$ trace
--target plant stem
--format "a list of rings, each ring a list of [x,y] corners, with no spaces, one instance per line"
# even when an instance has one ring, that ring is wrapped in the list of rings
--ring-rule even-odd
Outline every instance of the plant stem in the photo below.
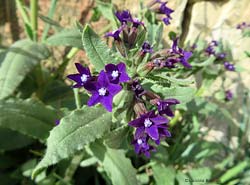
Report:
[[[75,88],[73,90],[74,94],[75,102],[77,109],[80,109],[81,107],[81,100],[79,94],[79,89]]]
[[[73,158],[70,165],[69,166],[66,170],[65,174],[64,181],[69,182],[70,182],[74,174],[83,158],[84,154],[82,153],[80,154],[79,154],[73,157]]]
[[[36,41],[37,41],[37,31],[38,25],[37,21],[38,17],[38,0],[31,0],[30,4],[31,14],[31,25],[33,32],[33,40]]]

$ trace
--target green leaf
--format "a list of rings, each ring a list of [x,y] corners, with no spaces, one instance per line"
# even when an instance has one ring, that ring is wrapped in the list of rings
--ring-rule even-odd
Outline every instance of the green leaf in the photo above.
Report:
[[[162,164],[157,164],[152,166],[153,172],[153,176],[156,182],[156,185],[174,185],[175,183],[175,178],[176,174],[175,169],[171,166],[169,166],[167,167]]]
[[[220,177],[219,180],[220,183],[224,183],[232,178],[236,177],[238,175],[242,174],[242,173],[246,167],[249,167],[249,160],[244,160],[246,161],[241,162],[234,167],[228,170],[227,171],[227,172]]]
[[[49,52],[48,50],[44,45],[33,42],[29,40],[20,40],[15,43],[10,47],[0,68],[0,99],[6,98],[12,94],[18,86],[24,79],[27,74],[43,59],[47,58],[49,56]]]
[[[51,131],[49,137],[47,141],[47,150],[45,155],[40,163],[38,164],[33,173],[33,178],[44,168],[56,163],[63,159],[67,158],[73,155],[78,151],[83,149],[85,145],[86,145],[94,141],[98,138],[102,137],[105,132],[109,130],[111,123],[111,113],[108,112],[101,107],[97,107],[93,108],[86,108],[83,110],[75,110],[69,115],[61,119],[60,124]]]
[[[200,63],[201,62],[198,60],[196,61],[199,61],[199,64],[198,62],[192,62],[192,66],[202,67],[207,66],[213,64],[213,63],[216,59],[216,57],[212,56],[208,58],[205,60],[206,61]]]
[[[165,82],[164,81],[165,80],[170,82],[173,83],[175,85],[183,85],[183,86],[192,84],[193,82],[194,84],[194,79],[179,79],[172,77],[166,75],[168,74],[164,72],[159,74],[157,74],[153,76],[163,78],[160,80],[161,83],[167,83]],[[165,79],[163,80],[162,79],[163,79]]]
[[[15,131],[13,131],[9,129],[4,128],[0,128],[0,152],[5,151],[7,151],[17,149],[30,145],[34,140]],[[1,121],[1,117],[0,119]]]
[[[117,148],[115,149],[121,148],[122,144],[125,143],[126,143],[127,136],[129,129],[127,125],[120,127],[107,134],[104,139],[106,145],[111,148]]]
[[[111,53],[111,51],[106,44],[102,42],[102,41],[99,37],[89,26],[90,25],[86,25],[83,32],[82,37],[82,39],[83,45],[89,59],[96,69],[96,70],[100,71],[100,70],[104,69],[105,64],[112,63],[117,63],[117,62],[114,58],[114,54]]]
[[[112,24],[115,29],[116,23],[116,21],[114,17],[114,8],[112,3],[103,2],[98,0],[96,0],[97,7],[100,11],[104,17],[110,21],[111,21]]]
[[[164,87],[160,85],[155,84],[150,88],[156,93],[160,93],[164,98],[165,99],[170,98],[174,98],[178,100],[183,104],[188,102],[192,100],[195,94],[196,90],[195,88],[191,87],[169,87],[171,88]]]
[[[47,107],[41,103],[31,99],[25,100],[16,100],[10,99],[12,100],[0,100],[0,128],[7,128],[20,133],[37,139],[44,140],[48,135],[50,130],[53,126],[56,119],[62,115],[57,113],[54,109]]]
[[[212,173],[210,168],[206,167],[202,168],[191,169],[189,172],[189,174],[193,180],[198,180],[196,179],[205,180],[203,181],[208,182],[210,180]]]
[[[75,29],[64,29],[64,30],[49,37],[46,41],[49,45],[56,46],[69,46],[78,48],[83,49],[82,43],[81,40],[81,34],[79,30]]]
[[[101,142],[96,142],[92,144],[91,143],[90,148],[91,152],[98,160],[103,166],[104,169],[114,185],[137,185],[138,183],[136,177],[136,172],[132,165],[130,160],[129,159],[125,157],[125,154],[123,150],[112,149],[104,146]]]

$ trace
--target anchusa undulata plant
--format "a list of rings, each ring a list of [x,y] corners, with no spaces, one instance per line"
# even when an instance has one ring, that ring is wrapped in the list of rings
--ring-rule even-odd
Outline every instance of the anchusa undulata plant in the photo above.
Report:
[[[180,185],[190,183],[199,178],[205,179],[209,182],[223,184],[249,184],[249,132],[249,93],[243,86],[241,82],[239,59],[235,59],[231,48],[236,47],[217,37],[206,41],[201,37],[187,42],[187,19],[194,2],[184,1],[169,1],[157,0],[141,1],[138,11],[132,14],[129,10],[117,10],[113,4],[106,1],[95,1],[95,7],[89,12],[93,17],[85,16],[85,11],[81,12],[82,17],[73,28],[66,28],[52,19],[57,1],[52,0],[48,16],[43,15],[42,7],[38,8],[38,0],[30,0],[30,9],[20,0],[16,0],[16,5],[23,23],[23,27],[28,39],[18,40],[8,50],[4,44],[0,49],[0,185],[25,184],[82,184],[134,185],[153,184],[164,184]],[[249,30],[248,23],[243,23],[237,27],[243,34]],[[6,8],[7,21],[16,12]],[[39,16],[45,24],[44,30],[38,21]],[[177,33],[169,30],[178,25]],[[177,3],[181,3],[181,7],[175,9]],[[176,22],[177,16],[184,20]],[[13,38],[16,31],[12,30]],[[238,103],[240,108],[235,107]]]

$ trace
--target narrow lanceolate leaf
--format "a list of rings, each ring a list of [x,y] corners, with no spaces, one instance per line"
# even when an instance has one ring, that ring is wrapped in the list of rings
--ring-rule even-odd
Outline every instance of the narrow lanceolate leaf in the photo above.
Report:
[[[81,34],[79,30],[75,29],[65,29],[60,32],[53,35],[46,40],[46,43],[53,46],[69,46],[78,48],[83,49],[82,43],[81,40]]]
[[[125,157],[125,153],[121,150],[113,149],[106,147],[99,141],[90,145],[90,149],[92,154],[96,157],[101,164],[114,185],[137,185],[138,183],[136,177],[136,172],[132,165],[130,160],[129,159]]]
[[[0,99],[2,99],[12,94],[14,91],[23,80],[28,73],[38,64],[40,60],[47,58],[49,56],[49,52],[48,50],[44,45],[33,42],[29,40],[20,40],[13,44],[9,49],[1,65],[0,70]]]
[[[110,63],[117,63],[117,62],[114,58],[114,54],[112,54],[110,49],[108,47],[100,38],[89,26],[90,25],[86,25],[83,32],[82,37],[82,39],[83,45],[89,59],[96,69],[96,70],[100,71],[100,70],[104,69],[105,64]]]
[[[11,130],[16,131],[24,135],[26,135],[36,139],[45,140],[49,134],[49,131],[54,125],[55,120],[60,116],[54,109],[47,107],[43,104],[34,100],[30,99],[26,100],[16,100],[13,99],[9,100],[0,100],[0,128],[7,128]]]
[[[192,100],[195,94],[196,90],[195,88],[191,87],[173,87],[169,88],[165,87],[156,84],[151,87],[154,92],[159,93],[166,99],[169,98],[173,98],[177,99],[182,103],[186,103]]]
[[[111,114],[102,108],[98,107],[96,108],[85,108],[85,110],[75,110],[69,115],[60,120],[60,124],[51,131],[49,137],[47,141],[47,150],[45,155],[40,163],[38,164],[33,173],[34,178],[42,169],[47,167],[73,155],[78,151],[83,149],[85,145],[90,143],[101,137],[105,132],[109,130],[111,123]]]

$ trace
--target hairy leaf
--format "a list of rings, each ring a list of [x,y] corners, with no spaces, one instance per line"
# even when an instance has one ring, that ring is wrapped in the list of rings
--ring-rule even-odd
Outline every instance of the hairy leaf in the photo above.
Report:
[[[110,63],[116,63],[116,62],[113,55],[108,47],[99,37],[89,26],[90,25],[86,25],[83,32],[82,37],[82,39],[83,45],[89,59],[96,69],[96,70],[100,71],[100,70],[104,69],[105,64]]]
[[[29,136],[37,139],[44,140],[48,135],[50,130],[53,126],[55,121],[60,115],[55,110],[45,106],[41,103],[31,99],[25,100],[17,100],[11,99],[13,100],[0,100],[0,128],[7,128]]]
[[[33,173],[34,178],[42,169],[47,167],[73,155],[78,151],[83,149],[85,145],[91,143],[96,139],[101,137],[110,128],[111,122],[111,113],[108,112],[101,107],[95,108],[87,108],[84,110],[75,110],[69,115],[61,119],[60,124],[51,131],[49,137],[47,141],[47,150],[45,155],[40,163],[38,164]]]
[[[92,144],[91,143],[90,148],[91,152],[99,161],[103,166],[104,169],[110,178],[113,184],[116,185],[137,185],[138,183],[136,177],[136,172],[132,165],[130,160],[129,159],[125,157],[125,153],[121,150],[113,149],[106,147],[101,143],[100,142],[96,142]]]
[[[69,46],[78,48],[83,49],[82,43],[81,40],[81,34],[79,30],[75,29],[65,29],[60,32],[53,35],[46,40],[46,43],[53,46]]]
[[[13,44],[9,49],[0,68],[0,99],[2,99],[12,94],[14,91],[23,80],[28,73],[38,64],[40,60],[47,58],[49,54],[48,50],[44,45],[33,42],[29,40],[20,40]]]

